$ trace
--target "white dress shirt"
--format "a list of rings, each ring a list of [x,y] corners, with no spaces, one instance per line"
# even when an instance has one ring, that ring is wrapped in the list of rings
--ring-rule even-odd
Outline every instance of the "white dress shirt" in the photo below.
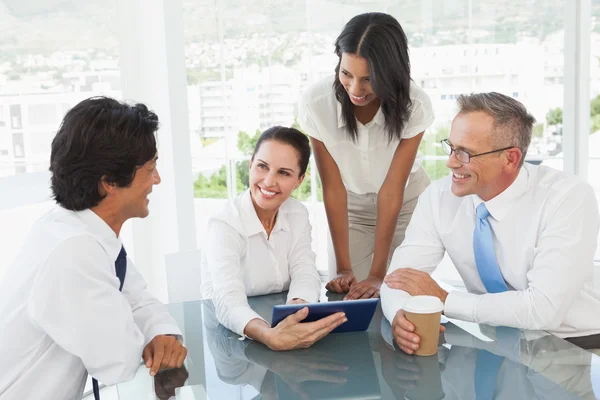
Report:
[[[444,313],[451,318],[485,324],[533,330],[547,330],[561,337],[585,336],[600,333],[600,291],[593,287],[593,258],[596,247],[600,220],[596,198],[590,185],[577,177],[543,166],[534,166],[526,163],[511,186],[485,204],[491,215],[488,219],[493,232],[495,254],[502,274],[510,290],[489,295],[480,279],[474,258],[473,237],[476,216],[475,209],[483,201],[476,195],[457,197],[451,193],[451,176],[435,181],[420,197],[402,245],[395,250],[388,274],[396,269],[410,267],[431,273],[442,259],[446,250],[463,280],[468,292],[451,291],[446,299]],[[409,296],[406,292],[390,289],[385,283],[381,288],[382,308],[390,322]]]
[[[330,76],[313,85],[303,94],[299,103],[298,123],[306,134],[324,143],[324,144],[339,168],[342,179],[347,190],[357,194],[378,193],[385,179],[400,140],[394,139],[390,142],[385,126],[385,118],[380,107],[373,120],[364,125],[357,120],[358,136],[357,141],[353,142],[349,135],[342,115],[341,104],[337,100],[332,88],[334,77]],[[402,132],[402,139],[413,138],[431,126],[434,120],[434,115],[430,99],[424,91],[411,81],[410,86],[410,116]],[[418,158],[413,166],[412,172],[416,172],[420,165]]]
[[[264,319],[248,305],[247,296],[261,295],[289,290],[288,299],[300,298],[310,303],[318,301],[320,292],[320,281],[315,262],[316,255],[311,248],[311,226],[306,208],[297,200],[290,198],[283,203],[278,212],[275,224],[269,238],[255,211],[248,189],[235,198],[231,200],[223,210],[209,221],[208,240],[203,252],[202,279],[202,296],[214,300],[218,321],[232,331],[242,336],[247,323],[255,318]]]
[[[115,272],[115,262],[123,244],[111,228],[91,210],[76,212],[57,207],[36,222],[21,251],[0,283],[0,396],[1,400],[24,399],[80,399],[85,385],[88,372],[99,381],[109,385],[133,378],[139,366],[144,346],[158,334],[181,334],[165,307],[147,292],[145,282],[129,258],[122,292],[119,291],[120,282]]]

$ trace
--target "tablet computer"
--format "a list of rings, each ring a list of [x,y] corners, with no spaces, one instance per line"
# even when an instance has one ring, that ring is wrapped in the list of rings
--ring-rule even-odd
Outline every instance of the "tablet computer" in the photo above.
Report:
[[[379,298],[372,298],[372,299],[337,301],[317,303],[301,304],[277,305],[273,307],[272,320],[271,326],[274,327],[285,318],[305,307],[309,307],[309,312],[307,318],[302,322],[313,322],[338,312],[344,312],[348,320],[330,333],[354,332],[367,330],[379,302]]]

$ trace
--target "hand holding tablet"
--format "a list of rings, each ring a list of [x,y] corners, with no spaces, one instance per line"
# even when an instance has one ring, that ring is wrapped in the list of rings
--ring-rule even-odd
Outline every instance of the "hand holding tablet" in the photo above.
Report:
[[[305,307],[309,309],[308,316],[301,322],[311,322],[316,321],[333,314],[340,312],[344,312],[348,321],[334,329],[331,333],[354,332],[363,331],[367,330],[379,302],[379,298],[370,298],[372,299],[327,302],[319,303],[278,305],[273,307],[272,321],[271,326],[274,327],[287,317],[295,313]]]

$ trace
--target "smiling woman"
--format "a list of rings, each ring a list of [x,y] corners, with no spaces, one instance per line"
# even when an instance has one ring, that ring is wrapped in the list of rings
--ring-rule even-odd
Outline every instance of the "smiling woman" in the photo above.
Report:
[[[414,161],[425,130],[430,127],[434,120],[431,102],[426,93],[411,80],[411,75],[407,38],[399,22],[390,15],[376,12],[357,15],[347,22],[335,43],[335,52],[339,59],[334,74],[310,87],[303,95],[298,108],[298,123],[310,137],[323,187],[323,195],[330,233],[329,254],[329,281],[327,289],[337,292],[348,292],[347,299],[377,297],[393,251],[404,239],[404,233],[421,192],[427,187],[429,180],[419,162]]]
[[[258,140],[253,153],[250,164],[250,173],[249,182],[251,197],[258,216],[266,230],[268,236],[270,235],[279,207],[290,197],[291,193],[301,185],[304,179],[310,156],[310,148],[306,136],[292,128],[274,127],[265,131]]]
[[[304,308],[281,322],[273,329],[249,305],[246,297],[288,291],[287,303],[309,303],[318,301],[321,286],[315,263],[315,255],[311,247],[311,226],[305,206],[290,197],[292,191],[300,186],[304,178],[310,156],[310,148],[308,138],[296,129],[276,126],[263,132],[257,142],[250,163],[249,189],[230,201],[222,211],[209,220],[208,231],[209,240],[203,254],[202,271],[202,296],[214,300],[217,319],[227,328],[242,336],[246,336],[263,343],[274,350],[287,350],[308,347],[344,322],[346,317],[341,312],[315,322],[300,323],[308,314],[308,309]]]

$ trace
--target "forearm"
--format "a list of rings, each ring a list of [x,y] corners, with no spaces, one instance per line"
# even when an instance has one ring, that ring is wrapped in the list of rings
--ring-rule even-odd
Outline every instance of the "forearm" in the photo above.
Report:
[[[351,270],[352,264],[351,264],[349,248],[349,228],[347,198],[347,192],[342,183],[334,187],[324,188],[324,200],[326,213],[333,244],[336,259],[337,273],[346,270]]]
[[[501,293],[489,293],[481,295],[456,291],[450,293],[446,301],[444,311],[448,317],[476,323],[497,326],[504,326],[532,330],[554,330],[560,325],[562,319],[556,305],[548,298],[532,287],[522,291],[509,291]]]
[[[156,335],[170,334],[175,335],[182,340],[182,334],[175,321],[168,311],[165,305],[159,301],[148,292],[146,282],[132,264],[130,264],[127,273],[127,284],[123,287],[123,292],[130,305],[133,316],[136,323],[145,337],[145,344],[149,343]]]
[[[391,324],[395,316],[398,311],[403,307],[405,302],[412,297],[406,292],[401,290],[393,289],[387,286],[387,284],[383,283],[380,290],[381,304],[382,310],[384,315]]]
[[[301,299],[307,302],[312,303],[318,301],[321,289],[321,282],[317,271],[314,265],[307,264],[303,266],[297,266],[300,271],[295,273],[292,277],[288,293],[288,301],[289,301],[295,298]],[[305,267],[301,269],[300,267]]]
[[[383,278],[386,274],[388,259],[393,239],[396,229],[399,214],[402,206],[403,198],[403,192],[390,195],[379,193],[377,203],[377,214],[375,232],[375,238],[373,259],[370,274],[376,276]]]

